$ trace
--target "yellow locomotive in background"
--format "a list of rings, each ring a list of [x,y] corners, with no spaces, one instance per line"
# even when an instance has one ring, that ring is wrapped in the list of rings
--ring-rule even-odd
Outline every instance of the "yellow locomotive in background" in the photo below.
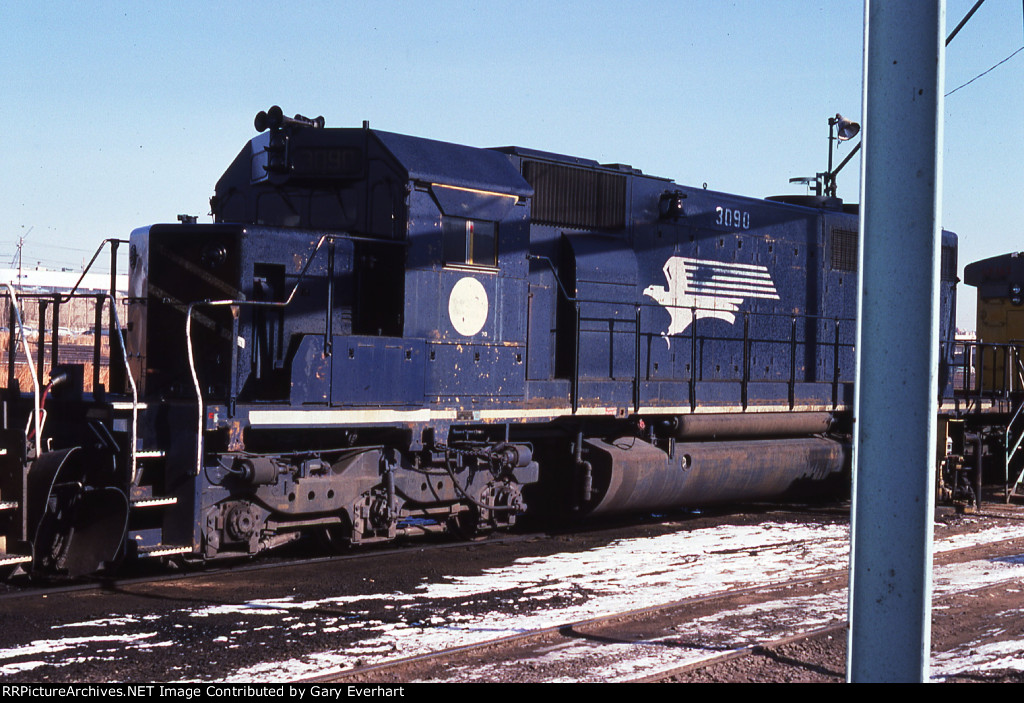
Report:
[[[977,346],[972,366],[984,389],[990,391],[1016,392],[1024,390],[1024,361],[1021,357],[1024,349],[1024,252],[1014,252],[978,261],[966,266],[964,276],[965,283],[978,289],[977,304]]]

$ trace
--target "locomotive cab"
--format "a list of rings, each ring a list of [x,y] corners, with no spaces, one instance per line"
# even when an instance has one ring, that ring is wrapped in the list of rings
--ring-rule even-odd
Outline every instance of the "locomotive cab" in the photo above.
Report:
[[[132,307],[133,373],[141,379],[142,395],[184,423],[170,434],[187,433],[184,417],[200,411],[201,426],[175,481],[194,505],[192,544],[208,557],[234,552],[251,553],[298,536],[301,531],[323,530],[335,541],[366,542],[456,525],[470,531],[511,524],[523,507],[520,486],[537,479],[530,444],[512,442],[500,427],[449,432],[449,420],[475,417],[484,403],[522,401],[526,338],[525,319],[516,312],[525,294],[529,187],[500,154],[362,129],[324,130],[286,125],[252,139],[222,178],[212,201],[216,224],[153,225],[132,236]],[[150,442],[161,443],[161,427],[153,425]]]

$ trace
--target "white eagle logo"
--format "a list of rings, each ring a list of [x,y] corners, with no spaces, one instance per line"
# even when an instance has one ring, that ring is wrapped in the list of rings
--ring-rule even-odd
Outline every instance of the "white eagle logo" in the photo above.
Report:
[[[670,336],[683,333],[695,319],[716,318],[735,325],[735,314],[746,298],[754,298],[778,300],[779,296],[767,268],[760,265],[721,262],[673,256],[666,261],[663,269],[669,287],[648,286],[643,293],[666,309],[670,316],[670,326],[662,335],[670,347]]]

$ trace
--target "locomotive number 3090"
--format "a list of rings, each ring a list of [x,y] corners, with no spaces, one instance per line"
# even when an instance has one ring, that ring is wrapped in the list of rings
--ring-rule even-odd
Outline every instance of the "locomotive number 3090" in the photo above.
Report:
[[[738,209],[724,208],[719,205],[716,209],[716,224],[731,227],[746,229],[750,229],[750,213],[747,211],[742,211]]]

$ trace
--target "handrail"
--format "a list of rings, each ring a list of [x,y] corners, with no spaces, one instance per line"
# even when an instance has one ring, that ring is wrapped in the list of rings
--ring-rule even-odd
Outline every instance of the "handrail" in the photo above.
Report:
[[[112,336],[120,346],[126,377],[129,383],[132,400],[131,440],[130,454],[130,475],[133,483],[137,477],[136,434],[138,426],[138,388],[129,364],[127,350],[117,308],[117,298],[110,292],[99,294],[89,294],[85,297],[96,299],[98,309],[106,300],[110,300]],[[37,368],[32,358],[19,309],[18,297],[11,283],[5,283],[18,326],[19,336],[22,340],[30,377],[32,378],[35,410],[38,425],[35,432],[37,457],[41,452],[41,433],[42,427],[39,420],[41,409],[40,391],[42,364]],[[41,302],[53,297],[56,311],[60,302],[66,302],[76,296],[74,289],[65,296],[49,294],[29,294],[20,297],[40,298]],[[40,330],[40,338],[37,342],[41,360],[43,357],[42,350],[45,344]],[[59,325],[59,314],[55,313],[52,325],[55,336]],[[57,364],[59,360],[55,352],[51,357],[51,368]],[[40,319],[40,327],[45,327],[45,320]],[[94,335],[99,335],[99,329],[94,329]]]
[[[60,303],[68,302],[74,295],[94,263],[106,244],[112,243],[112,256],[116,254],[118,244],[129,244],[129,240],[114,238],[108,238],[103,240],[82,272],[78,280],[69,292],[59,299]],[[112,266],[112,278],[115,270]]]
[[[1010,461],[1024,442],[1024,432],[1017,434],[1015,441],[1010,439],[1015,434],[1013,430],[1015,422],[1024,415],[1024,403],[1018,405],[1012,417],[1006,426],[1006,431],[1004,435],[1004,448],[1006,453],[1004,475],[1008,484],[1009,479],[1009,469]]]
[[[112,293],[101,296],[110,299],[112,331],[116,331],[116,338],[120,346],[126,374],[130,386],[132,398],[132,418],[130,436],[130,472],[131,484],[135,484],[137,477],[137,446],[138,420],[138,391],[136,383],[131,371],[126,345],[124,339],[117,309],[116,299]]]
[[[950,384],[955,398],[975,402],[983,400],[1008,400],[1024,392],[1024,341],[1014,340],[999,343],[970,340],[957,340],[944,343],[949,352],[942,358],[949,358],[951,370],[962,372],[958,384],[955,374]]]
[[[554,265],[550,258],[542,255],[531,254],[527,254],[527,259],[541,261],[547,263],[556,282],[564,297],[567,302],[576,302],[576,298],[570,297],[560,278]]]
[[[787,381],[790,407],[795,407],[796,361],[797,348],[802,345],[817,344],[831,347],[834,356],[831,378],[833,408],[837,407],[839,402],[840,369],[839,356],[842,349],[854,349],[854,344],[841,342],[841,326],[855,324],[855,318],[812,314],[797,315],[790,312],[765,312],[745,311],[735,313],[744,317],[743,338],[724,337],[712,338],[725,343],[742,343],[743,369],[741,379],[741,399],[745,409],[748,403],[748,387],[752,379],[751,369],[752,349],[755,344],[784,344],[790,348],[790,369]],[[544,255],[528,254],[527,259],[545,263],[554,279],[562,299],[571,306],[574,314],[574,342],[575,348],[571,384],[571,404],[573,413],[578,412],[581,340],[584,322],[609,320],[629,324],[628,318],[610,318],[602,316],[583,316],[582,305],[614,305],[621,309],[632,306],[635,312],[632,332],[634,336],[633,391],[632,403],[635,411],[639,410],[641,398],[641,362],[642,338],[656,333],[642,331],[642,313],[644,309],[677,310],[689,310],[691,322],[688,331],[671,335],[660,334],[667,339],[689,337],[691,352],[689,391],[691,410],[696,408],[696,386],[698,371],[696,363],[697,319],[700,312],[722,312],[714,307],[693,305],[663,304],[655,301],[611,299],[570,295],[551,259]],[[751,335],[751,321],[772,318],[789,319],[791,324],[788,338],[761,338]],[[834,326],[832,340],[827,339],[827,331],[823,327],[814,339],[797,340],[797,320],[815,324],[827,323]],[[609,334],[617,334],[613,329]]]
[[[37,460],[41,454],[40,407],[40,397],[39,384],[36,378],[36,373],[28,345],[27,337],[24,331],[24,327],[21,317],[16,293],[13,286],[9,281],[4,283],[10,296],[10,305],[13,310],[18,324],[19,336],[22,342],[33,386],[34,410],[33,416],[35,445],[35,455]],[[7,353],[12,354],[14,350],[9,349]],[[26,442],[28,437],[26,427]]]
[[[204,300],[191,302],[187,307],[185,330],[188,362],[197,404],[196,475],[202,473],[203,449],[203,437],[205,414],[204,401],[196,367],[192,336],[192,322],[194,309],[201,306],[216,307],[228,306],[233,308],[243,306],[269,308],[285,308],[291,304],[312,263],[325,242],[341,239],[353,240],[357,238],[344,234],[327,234],[322,235],[307,257],[305,264],[299,273],[292,290],[284,301],[258,301],[239,299]],[[325,328],[325,353],[328,348]],[[232,377],[236,372],[236,368],[231,368]],[[232,344],[237,344],[237,340],[232,340]],[[328,307],[328,315],[332,314]],[[333,283],[328,286],[333,289]],[[334,290],[329,290],[331,296]]]
[[[655,309],[670,309],[705,311],[721,311],[720,308],[705,306],[663,304],[655,302],[625,300],[570,296],[559,277],[549,257],[539,255],[529,254],[528,259],[543,261],[548,264],[560,291],[565,301],[571,303],[584,303],[626,306],[638,306]],[[856,317],[837,317],[833,315],[804,313],[798,316],[800,319],[807,320],[855,322]],[[743,313],[758,316],[790,317],[794,313],[786,312],[764,312],[747,311]]]

